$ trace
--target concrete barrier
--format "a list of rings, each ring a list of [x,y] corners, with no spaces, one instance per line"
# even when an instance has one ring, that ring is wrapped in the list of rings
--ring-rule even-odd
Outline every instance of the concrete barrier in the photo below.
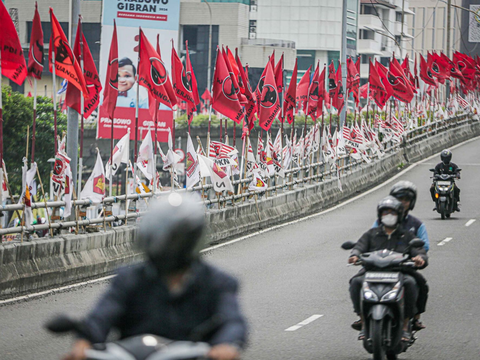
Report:
[[[209,229],[209,233],[205,240],[205,247],[244,234],[320,211],[370,188],[394,175],[398,170],[400,164],[412,163],[427,157],[453,145],[480,135],[480,122],[472,122],[425,138],[407,146],[400,151],[386,156],[381,160],[357,167],[342,176],[342,193],[338,187],[338,182],[335,178],[297,188],[266,199],[259,200],[258,204],[247,202],[219,210],[208,210],[206,214]],[[135,226],[123,226],[108,231],[82,235],[63,235],[54,239],[37,240],[21,243],[6,243],[0,246],[0,299],[8,298],[106,275],[112,272],[117,266],[139,260],[141,256],[134,248]]]

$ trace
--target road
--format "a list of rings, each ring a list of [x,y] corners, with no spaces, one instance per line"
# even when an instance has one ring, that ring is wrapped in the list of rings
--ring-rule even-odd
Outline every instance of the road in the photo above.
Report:
[[[357,240],[375,221],[377,201],[387,195],[392,182],[348,203],[306,220],[293,223],[205,253],[206,259],[236,275],[242,281],[241,302],[250,324],[250,346],[242,358],[256,360],[279,359],[294,359],[365,360],[371,358],[356,339],[357,333],[350,328],[350,323],[355,320],[348,294],[348,279],[359,269],[346,266],[348,253],[340,249],[340,244],[347,240]],[[479,139],[460,146],[453,151],[453,161],[463,169],[462,178],[458,183],[461,189],[462,212],[453,214],[450,220],[440,220],[440,215],[433,211],[429,191],[430,182],[428,169],[433,167],[439,160],[439,156],[418,164],[398,178],[413,181],[419,187],[419,197],[413,213],[425,221],[429,234],[431,245],[429,267],[423,271],[430,284],[430,296],[426,314],[422,318],[428,328],[418,334],[420,338],[407,353],[401,355],[399,359],[480,359],[480,303],[479,299],[480,217],[478,182],[480,176]],[[41,322],[59,310],[79,316],[87,311],[109,282],[105,281],[77,289],[0,307],[0,359],[56,359],[69,348],[71,339],[51,336],[41,329]],[[291,328],[304,321],[308,324]]]

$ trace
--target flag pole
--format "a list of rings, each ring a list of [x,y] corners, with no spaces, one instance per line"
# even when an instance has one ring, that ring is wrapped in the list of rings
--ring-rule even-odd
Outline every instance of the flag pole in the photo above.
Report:
[[[57,152],[57,146],[58,148],[57,139],[57,116],[56,95],[56,71],[55,54],[54,47],[52,47],[51,52],[52,50],[51,56],[52,54],[52,63],[53,73],[52,71],[53,79],[53,94],[52,98],[53,104],[54,124],[54,145],[55,155]]]
[[[34,90],[33,111],[33,117],[32,138],[32,142],[31,157],[31,161],[32,165],[34,163],[35,149],[35,142],[36,128],[37,108],[37,80],[34,76]]]
[[[154,120],[155,128],[154,157],[154,162],[153,167],[154,171],[153,178],[154,176],[153,187],[153,194],[155,195],[156,190],[157,186],[156,187],[157,176],[156,178],[157,172],[157,145],[156,147],[157,142],[158,122],[158,109],[159,105],[157,99],[155,99],[155,107]]]
[[[136,95],[135,118],[135,130],[134,153],[134,160],[133,173],[134,191],[137,185],[136,182],[137,165],[138,147],[138,131],[139,109],[139,82],[137,78],[136,85]],[[141,50],[141,29],[139,26],[139,45],[138,60],[137,69],[139,69],[140,56]]]
[[[79,156],[78,185],[77,189],[78,193],[78,198],[80,198],[81,188],[82,184],[83,162],[83,148],[84,126],[84,99],[83,92],[81,92],[80,97],[80,119],[81,123],[80,128],[80,149]],[[81,20],[81,15],[79,15],[79,21],[80,33],[79,31],[80,37],[80,59],[81,71],[84,75],[84,58],[83,54],[84,50],[83,39],[83,32]],[[112,129],[113,127],[113,121],[112,123]]]

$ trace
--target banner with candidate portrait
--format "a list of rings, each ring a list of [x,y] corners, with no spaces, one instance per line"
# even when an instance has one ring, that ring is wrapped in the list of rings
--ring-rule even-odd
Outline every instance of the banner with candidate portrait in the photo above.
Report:
[[[171,65],[171,40],[177,47],[179,26],[180,0],[155,0],[139,2],[134,2],[127,0],[104,0],[103,9],[100,60],[100,78],[105,79],[107,68],[110,48],[114,27],[114,20],[116,21],[118,44],[118,78],[110,80],[117,82],[118,95],[113,122],[114,129],[113,134],[114,139],[121,139],[130,128],[130,136],[133,141],[135,137],[135,110],[137,99],[139,26],[152,45],[156,43],[158,33],[162,60],[166,68],[170,73]],[[141,85],[138,91],[139,122],[137,131],[139,140],[143,138],[150,128],[154,131],[155,125],[149,111],[149,99],[147,89]],[[159,104],[157,124],[157,138],[159,142],[168,142],[168,131],[173,126],[173,111],[163,104]],[[106,110],[100,105],[97,123],[97,138],[110,139],[112,122]]]

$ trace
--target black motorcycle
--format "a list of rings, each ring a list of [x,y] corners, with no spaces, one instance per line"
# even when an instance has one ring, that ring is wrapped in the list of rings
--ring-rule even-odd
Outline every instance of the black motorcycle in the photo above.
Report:
[[[406,267],[413,268],[414,264],[406,253],[400,253],[389,250],[381,250],[372,252],[361,254],[356,265],[362,265],[366,271],[361,293],[361,306],[364,325],[365,337],[363,341],[364,348],[373,355],[373,360],[396,360],[398,354],[406,351],[417,340],[412,331],[412,320],[409,324],[409,331],[412,335],[408,342],[402,342],[404,312],[404,276],[401,270]],[[409,247],[421,248],[425,243],[421,240],[411,240]],[[342,245],[342,249],[352,249],[356,244],[352,242],[346,242]]]
[[[434,192],[436,208],[437,212],[440,213],[442,219],[449,218],[454,211],[455,213],[455,200],[454,196],[455,180],[457,178],[457,174],[433,174],[433,180],[435,192]],[[434,173],[435,169],[428,169]],[[458,172],[462,170],[459,168]]]
[[[86,350],[86,356],[87,360],[198,360],[207,359],[207,355],[210,349],[210,345],[202,342],[180,341],[174,341],[158,336],[145,334],[116,341],[100,344],[94,344],[91,349]],[[45,326],[49,331],[56,333],[74,333],[79,335],[84,338],[89,339],[88,330],[83,326],[82,322],[75,320],[63,315],[59,315],[48,322]]]

